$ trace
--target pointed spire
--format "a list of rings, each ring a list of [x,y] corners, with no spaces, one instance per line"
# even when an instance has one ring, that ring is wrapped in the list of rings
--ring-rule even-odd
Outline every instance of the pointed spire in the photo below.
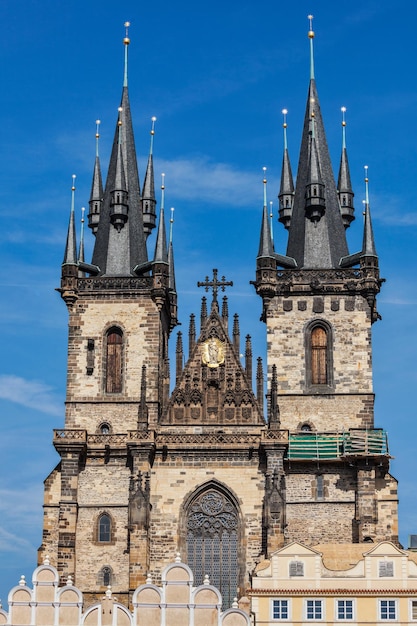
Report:
[[[252,388],[252,348],[251,337],[248,333],[245,340],[245,369],[247,378],[251,388]]]
[[[160,212],[158,228],[155,249],[154,259],[154,263],[164,263],[168,264],[168,255],[166,237],[165,221],[164,216],[164,210],[161,206]]]
[[[147,262],[147,253],[143,226],[141,198],[136,153],[127,83],[127,48],[129,42],[124,40],[125,56],[125,73],[123,85],[121,102],[103,198],[93,255],[92,264],[99,267],[101,275],[110,276],[133,276],[133,270],[136,266],[141,267]],[[128,194],[129,210],[128,219],[123,229],[119,232],[113,227],[110,219],[112,194],[116,187],[116,173],[120,174],[121,163],[123,165],[125,180],[125,189]]]
[[[346,107],[341,107],[342,117],[342,148],[337,188],[341,213],[345,229],[349,227],[354,218],[354,211],[353,200],[354,194],[352,189],[349,166],[346,145],[346,122],[345,117]]]
[[[294,185],[292,171],[289,157],[287,141],[287,122],[286,117],[288,112],[286,108],[282,110],[283,118],[284,144],[284,150],[282,164],[280,190],[278,195],[279,203],[279,220],[287,230],[290,226],[294,197]]]
[[[66,244],[63,262],[63,265],[77,265],[76,233],[75,224],[75,212],[74,208],[75,204],[75,184],[76,174],[72,175],[71,200],[71,205],[69,222],[67,236]]]
[[[201,304],[200,321],[200,332],[201,332],[206,323],[207,319],[207,299],[204,295],[202,298]]]
[[[267,203],[266,194],[266,187],[267,183],[266,174],[266,166],[263,169],[264,174],[263,179],[263,196],[264,200],[263,205],[263,214],[261,228],[260,240],[258,254],[257,258],[264,257],[274,258],[274,248],[271,235],[270,224],[269,220]]]
[[[124,70],[124,77],[123,86],[126,87],[128,86],[128,47],[130,43],[130,39],[128,35],[129,34],[128,30],[130,26],[130,22],[126,21],[124,24],[126,30],[125,32],[125,36],[123,40],[123,42],[125,49]]]
[[[227,295],[223,296],[221,314],[224,326],[225,326],[226,330],[228,330],[228,320],[229,316],[228,305],[228,300]]]
[[[196,339],[195,319],[195,315],[193,313],[190,315],[189,332],[189,359],[191,356],[195,345]]]
[[[368,166],[365,166],[365,208],[364,231],[362,251],[362,256],[367,257],[377,257],[374,239],[371,216],[370,210],[369,195],[369,189]]]
[[[100,218],[101,207],[103,199],[103,188],[99,152],[99,138],[100,136],[99,129],[101,122],[100,120],[96,120],[96,153],[94,166],[92,183],[89,204],[90,210],[88,216],[88,225],[92,230],[93,234],[95,235],[97,231]]]
[[[85,273],[83,269],[79,265],[84,264],[85,260],[84,245],[84,237],[85,207],[81,207],[81,223],[80,242],[78,254],[78,258],[79,274],[80,277],[85,277]]]
[[[310,79],[303,130],[294,200],[288,239],[287,256],[294,258],[298,267],[308,269],[330,269],[339,267],[340,259],[348,254],[347,242],[329,153],[314,75],[313,44],[314,34],[310,20]],[[309,196],[306,202],[306,190]]]
[[[277,368],[275,364],[272,367],[271,387],[270,394],[270,403],[269,426],[270,428],[275,429],[279,428],[280,423],[279,420],[278,394]]]
[[[176,292],[175,269],[174,262],[173,239],[173,233],[174,213],[174,209],[172,206],[171,209],[170,223],[169,238],[168,252],[169,274],[169,288],[171,292]]]
[[[239,355],[240,351],[240,333],[239,322],[239,318],[238,313],[234,314],[233,329],[233,344],[237,355]]]
[[[178,384],[180,378],[182,373],[183,367],[183,350],[182,333],[180,330],[177,335],[176,352],[176,384]]]
[[[256,394],[259,407],[263,415],[264,393],[263,366],[261,357],[258,357],[257,361],[256,382]]]
[[[150,148],[146,172],[144,182],[142,193],[142,204],[143,220],[145,236],[148,237],[156,223],[156,201],[154,183],[153,151],[153,145],[155,130],[156,117],[151,117],[152,125],[150,133],[151,137],[150,144]],[[164,189],[163,182],[162,184],[162,189]]]
[[[310,27],[309,30],[308,35],[310,42],[310,78],[312,81],[315,77],[314,72],[314,49],[313,42],[315,35],[312,22],[314,16],[310,14],[308,17]]]

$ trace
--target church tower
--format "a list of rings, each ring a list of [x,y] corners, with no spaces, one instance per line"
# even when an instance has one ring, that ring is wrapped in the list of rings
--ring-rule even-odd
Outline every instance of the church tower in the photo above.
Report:
[[[360,253],[349,255],[345,232],[353,219],[353,199],[346,148],[344,117],[342,154],[337,187],[332,171],[314,74],[313,45],[314,33],[310,22],[311,72],[295,189],[293,183],[285,136],[280,195],[280,220],[288,231],[288,247],[285,255],[275,254],[266,212],[264,213],[255,284],[263,303],[263,319],[267,326],[268,366],[271,400],[277,407],[268,427],[286,433],[287,443],[283,458],[276,453],[273,461],[281,477],[285,515],[284,542],[295,540],[308,544],[331,542],[398,541],[396,480],[389,474],[389,458],[386,433],[375,426],[372,373],[371,325],[377,320],[376,297],[383,281],[380,277],[370,215],[367,173],[363,245]]]
[[[171,394],[167,339],[178,322],[172,231],[167,244],[164,213],[164,181],[154,252],[148,256],[147,239],[157,222],[153,162],[154,118],[145,180],[140,188],[128,90],[128,32],[125,38],[125,70],[122,94],[106,182],[103,187],[98,146],[99,122],[88,221],[95,242],[91,263],[84,261],[84,231],[77,251],[73,186],[69,225],[59,289],[69,313],[67,396],[64,428],[54,431],[54,444],[61,461],[45,481],[43,542],[39,552],[39,562],[47,554],[64,583],[70,575],[82,591],[87,605],[101,597],[109,584],[121,602],[130,605],[135,588],[149,580],[159,585],[162,573],[177,551],[193,571],[195,585],[203,584],[206,574],[222,594],[224,608],[230,607],[235,596],[242,596],[259,561],[292,540],[308,544],[398,540],[396,480],[389,474],[389,457],[386,433],[374,425],[372,375],[371,326],[378,318],[376,299],[381,283],[370,214],[367,177],[363,245],[360,252],[349,255],[345,231],[355,217],[343,121],[342,155],[337,186],[333,175],[314,75],[313,32],[310,27],[311,73],[296,184],[293,180],[284,121],[284,140],[279,219],[288,231],[287,254],[276,253],[271,235],[264,179],[264,205],[254,286],[262,301],[262,318],[267,330],[268,383],[266,409],[262,359],[258,358],[254,372],[250,334],[241,342],[238,314],[229,319],[229,298],[219,295],[234,285],[216,270],[198,284],[210,297],[202,297],[199,330],[193,313],[188,328],[188,352],[184,349],[182,332],[176,336],[175,380]]]

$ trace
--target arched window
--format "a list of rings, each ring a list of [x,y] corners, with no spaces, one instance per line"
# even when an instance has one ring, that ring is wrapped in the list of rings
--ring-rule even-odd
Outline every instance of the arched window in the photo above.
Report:
[[[109,514],[103,514],[99,517],[98,524],[98,542],[109,543],[111,540],[111,520]]]
[[[113,578],[114,578],[112,569],[111,567],[106,565],[107,566],[103,566],[98,574],[98,584],[107,587],[112,585],[114,581]]]
[[[192,500],[186,513],[187,563],[194,573],[196,585],[203,584],[205,574],[209,574],[210,582],[220,590],[223,600],[223,609],[229,608],[237,594],[239,583],[238,549],[239,543],[239,517],[237,509],[231,499],[217,489],[211,488],[204,491]]]
[[[113,327],[108,330],[106,337],[106,364],[105,371],[106,375],[105,386],[106,393],[122,393],[122,378],[123,356],[123,334],[120,328]]]
[[[331,387],[333,383],[332,358],[332,337],[331,326],[323,320],[317,320],[308,326],[306,332],[306,364],[307,386],[322,386]]]
[[[325,329],[320,326],[314,327],[311,332],[311,380],[312,384],[328,384],[327,365],[327,334]]]

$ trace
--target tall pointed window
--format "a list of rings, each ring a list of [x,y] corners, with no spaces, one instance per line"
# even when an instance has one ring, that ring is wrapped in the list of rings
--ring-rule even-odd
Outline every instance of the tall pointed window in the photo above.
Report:
[[[102,514],[98,520],[98,541],[104,543],[109,543],[111,540],[111,520],[109,514]]]
[[[105,389],[107,393],[122,393],[122,378],[123,356],[123,334],[120,328],[113,327],[108,330],[106,337],[106,370]]]
[[[307,386],[317,386],[326,387],[326,391],[333,385],[332,356],[332,329],[330,325],[323,320],[316,320],[308,326],[306,330],[306,378]]]
[[[324,328],[318,326],[313,328],[311,334],[311,380],[312,384],[328,384],[327,365],[327,334]]]
[[[208,488],[193,499],[188,507],[186,514],[187,563],[194,573],[196,585],[203,584],[205,574],[209,576],[211,584],[215,585],[221,592],[223,601],[223,609],[229,608],[237,594],[239,583],[238,549],[239,543],[239,518],[236,506],[227,495],[216,489]]]

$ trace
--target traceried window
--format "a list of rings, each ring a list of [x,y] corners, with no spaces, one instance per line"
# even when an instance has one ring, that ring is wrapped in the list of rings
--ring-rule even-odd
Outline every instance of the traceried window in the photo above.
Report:
[[[111,520],[109,514],[103,514],[99,517],[98,524],[98,542],[109,543],[111,540]]]
[[[353,600],[337,600],[337,620],[353,620],[353,610],[354,606],[353,604]]]
[[[394,575],[394,566],[393,561],[380,561],[379,564],[379,577],[393,577]]]
[[[304,576],[304,563],[301,561],[291,561],[289,565],[289,577],[300,576],[300,577]]]
[[[285,599],[277,599],[272,601],[272,618],[275,620],[288,620],[289,616],[289,600]]]
[[[105,387],[106,393],[122,393],[122,379],[123,357],[123,334],[120,328],[116,327],[111,327],[106,334],[106,342]]]
[[[208,489],[196,497],[189,505],[186,517],[187,547],[187,563],[194,573],[196,585],[203,584],[205,575],[208,574],[211,583],[219,589],[222,595],[224,609],[230,608],[237,591],[239,583],[238,551],[239,539],[239,519],[236,507],[231,500],[223,493],[215,489]]]

